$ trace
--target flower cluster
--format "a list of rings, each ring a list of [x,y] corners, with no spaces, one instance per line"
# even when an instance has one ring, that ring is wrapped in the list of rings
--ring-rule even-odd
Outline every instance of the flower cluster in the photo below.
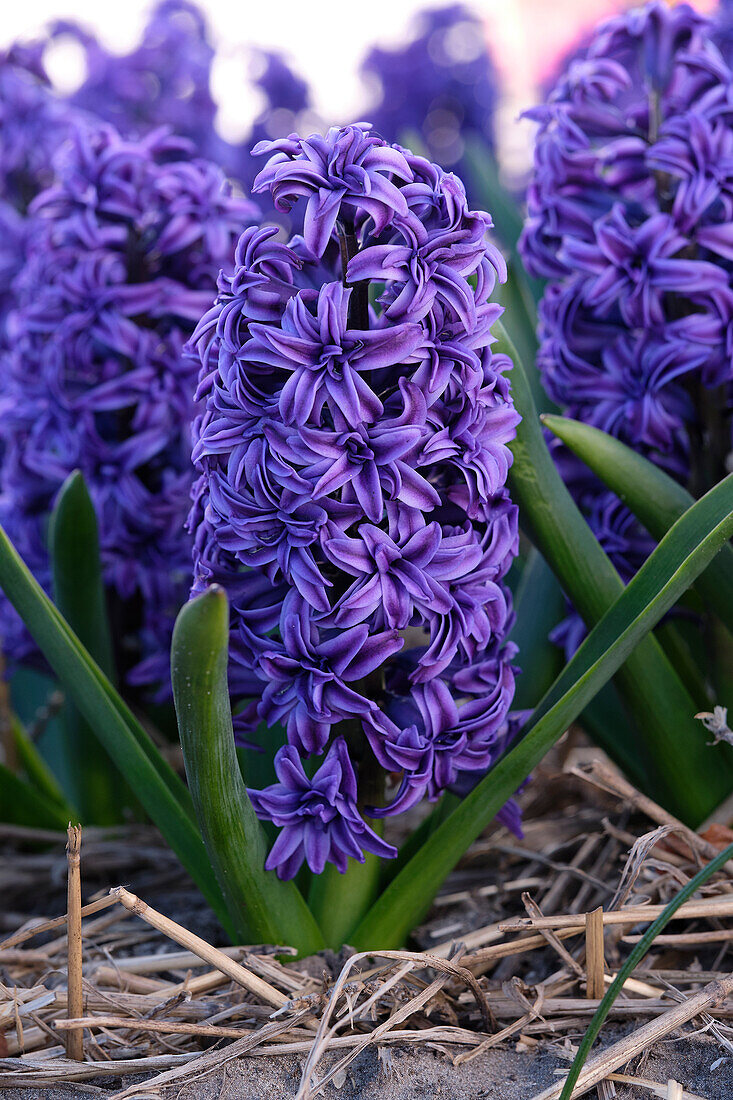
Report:
[[[500,756],[516,729],[507,718],[514,691],[513,647],[504,641],[513,615],[504,577],[517,551],[517,515],[505,486],[517,416],[505,376],[510,361],[491,352],[491,327],[502,311],[487,300],[497,277],[505,278],[504,260],[486,240],[489,216],[469,210],[461,181],[426,160],[374,136],[364,123],[301,139],[293,134],[254,151],[271,154],[255,186],[270,192],[276,207],[299,211],[303,232],[282,243],[272,227],[246,229],[238,244],[234,274],[220,279],[218,299],[193,336],[202,363],[198,395],[205,407],[195,426],[194,460],[200,472],[190,521],[195,534],[195,591],[214,581],[227,588],[232,606],[230,688],[244,706],[237,719],[240,735],[258,720],[283,729],[287,742],[276,754],[278,785],[252,794],[258,812],[284,828],[267,864],[288,878],[305,858],[315,872],[328,860],[343,870],[347,856],[363,860],[363,850],[394,855],[361,818],[392,815],[484,771]],[[380,800],[386,773],[402,777],[386,806]],[[317,771],[302,768],[301,758],[326,755]]]
[[[497,76],[486,42],[486,29],[473,13],[460,3],[421,13],[416,35],[408,45],[399,49],[372,48],[364,63],[363,72],[378,83],[381,97],[368,111],[376,131],[389,141],[418,139],[429,155],[443,165],[462,173],[464,179],[472,179],[465,157],[467,142],[474,141],[485,151],[494,149],[494,117],[498,101]]]
[[[98,515],[105,580],[109,587],[116,638],[123,647],[122,665],[138,664],[132,679],[150,681],[165,679],[167,649],[173,618],[185,597],[190,577],[190,545],[183,531],[193,474],[190,453],[196,370],[182,350],[199,317],[212,301],[219,268],[231,264],[237,235],[257,211],[249,202],[228,195],[219,170],[207,162],[191,159],[189,145],[160,131],[139,141],[125,140],[109,126],[77,128],[56,156],[56,181],[33,202],[26,263],[16,281],[16,306],[8,318],[8,348],[2,355],[3,388],[0,400],[0,444],[4,450],[0,479],[0,520],[41,582],[49,583],[44,531],[56,493],[67,475],[78,467],[86,477]],[[19,657],[28,645],[10,608],[2,606],[2,633],[6,646]]]
[[[549,279],[540,309],[539,365],[548,394],[569,414],[613,434],[646,455],[699,494],[722,475],[730,444],[729,414],[733,363],[733,77],[710,39],[710,26],[685,3],[672,8],[658,0],[603,24],[557,84],[545,105],[530,112],[539,124],[522,251],[531,274]],[[596,532],[626,579],[633,573],[652,545],[619,503],[563,454],[562,467]],[[577,627],[566,623],[565,641],[577,642]]]

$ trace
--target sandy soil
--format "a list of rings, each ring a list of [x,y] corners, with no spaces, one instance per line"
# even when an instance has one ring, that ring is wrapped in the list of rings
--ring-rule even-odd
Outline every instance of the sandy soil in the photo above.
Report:
[[[394,1047],[383,1049],[382,1054],[367,1050],[349,1069],[339,1090],[329,1083],[322,1093],[324,1100],[466,1100],[529,1100],[557,1079],[554,1071],[568,1064],[548,1053],[532,1054],[497,1049],[455,1068],[442,1052]],[[221,1072],[154,1094],[143,1090],[140,1098],[160,1095],[161,1100],[293,1100],[301,1077],[302,1060],[294,1055],[280,1058],[253,1057],[228,1064]],[[643,1065],[628,1066],[627,1072],[664,1084],[672,1077],[681,1083],[688,1092],[709,1100],[733,1100],[733,1057],[711,1071],[710,1066],[720,1058],[720,1046],[702,1039],[687,1039],[658,1045],[649,1052]],[[105,1081],[102,1088],[0,1089],[1,1100],[89,1100],[89,1096],[110,1097],[121,1088],[121,1082]],[[653,1096],[648,1090],[617,1084],[616,1100],[641,1100]],[[620,1034],[608,1032],[607,1042]],[[323,1069],[332,1063],[325,1058]]]

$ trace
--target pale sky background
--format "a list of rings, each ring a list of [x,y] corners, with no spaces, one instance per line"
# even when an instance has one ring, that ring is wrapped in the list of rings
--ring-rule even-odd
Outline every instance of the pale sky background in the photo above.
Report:
[[[221,104],[217,125],[224,136],[237,140],[246,134],[261,105],[247,83],[250,46],[276,47],[287,54],[295,67],[310,83],[318,113],[326,121],[361,115],[367,95],[357,73],[361,58],[372,43],[397,44],[408,39],[410,24],[418,10],[446,5],[444,0],[200,0],[199,6],[208,16],[218,54],[213,75],[214,98]],[[553,59],[572,43],[580,30],[613,11],[629,5],[621,0],[473,0],[464,0],[484,22],[486,36],[503,77],[506,98],[501,118],[508,122],[533,101],[535,83],[552,65]],[[151,4],[146,0],[101,3],[97,0],[35,0],[31,5],[5,0],[0,25],[0,45],[37,34],[48,20],[67,17],[89,26],[110,49],[125,53],[137,42]],[[51,75],[61,86],[74,86],[80,80],[80,56],[72,47],[61,45],[49,60]],[[522,127],[500,126],[500,140],[511,160],[514,144],[523,145]],[[698,9],[710,8],[709,0],[699,0]]]

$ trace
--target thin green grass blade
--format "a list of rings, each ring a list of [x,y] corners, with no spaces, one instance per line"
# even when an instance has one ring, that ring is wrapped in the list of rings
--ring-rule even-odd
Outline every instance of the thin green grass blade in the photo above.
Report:
[[[0,763],[0,818],[3,822],[26,827],[65,831],[71,819],[68,808],[50,799],[33,786],[23,781],[4,765]]]
[[[51,667],[82,715],[96,733],[117,767],[136,794],[140,802],[188,871],[227,930],[231,933],[226,907],[209,862],[203,842],[184,804],[174,795],[174,788],[184,786],[162,758],[139,723],[127,721],[128,709],[23,563],[4,531],[0,527],[0,586],[14,606]]]
[[[541,421],[618,496],[654,538],[661,539],[674,522],[695,502],[693,496],[665,472],[618,440],[599,429],[569,418],[545,414]],[[733,546],[723,548],[710,567],[697,579],[695,587],[705,604],[733,630]]]
[[[522,524],[588,626],[595,625],[624,590],[623,583],[569,494],[550,455],[536,412],[523,364],[501,324],[496,325],[494,349],[508,353],[514,361],[512,388],[515,404],[523,418],[512,446],[514,461],[510,474],[511,495],[519,507]],[[674,670],[658,641],[652,636],[645,638],[618,673],[615,683],[643,738],[645,755],[651,766],[646,792],[692,827],[708,816],[733,788],[733,760],[711,758],[704,735],[693,720],[696,704]],[[684,773],[676,764],[685,755]]]
[[[49,524],[49,549],[52,569],[54,602],[63,617],[110,681],[115,679],[113,654],[102,574],[96,514],[81,472],[75,471],[67,479],[59,493]],[[122,821],[124,808],[132,801],[102,744],[74,706],[67,700],[60,715],[63,734],[61,749],[66,759],[63,774],[68,777],[69,795],[77,807],[83,824],[111,825]]]
[[[692,507],[668,533],[632,581],[590,634],[539,706],[522,741],[507,754],[432,834],[427,842],[391,882],[354,933],[353,945],[358,950],[402,944],[413,927],[422,919],[444,878],[533,768],[628,657],[638,643],[679,598],[733,533],[733,474]],[[684,753],[674,763],[684,773],[687,762]],[[710,749],[713,760],[721,760],[717,749]]]
[[[697,873],[668,904],[660,916],[653,922],[620,969],[600,1003],[579,1046],[560,1095],[560,1100],[571,1100],[576,1083],[591,1049],[614,1002],[622,990],[625,983],[648,952],[657,936],[661,933],[680,907],[696,893],[709,878],[733,858],[733,845],[730,845]]]
[[[236,753],[227,678],[229,617],[226,593],[216,585],[182,607],[175,625],[171,653],[172,683],[185,765],[204,842],[232,920],[243,941],[296,947],[302,954],[309,954],[324,946],[321,933],[294,882],[281,882],[274,873],[263,870],[268,849],[265,835],[247,794]]]

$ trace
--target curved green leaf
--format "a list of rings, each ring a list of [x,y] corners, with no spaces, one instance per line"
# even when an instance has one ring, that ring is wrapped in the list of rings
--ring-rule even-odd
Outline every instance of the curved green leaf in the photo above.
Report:
[[[226,594],[220,586],[214,586],[182,607],[174,628],[171,657],[173,691],[186,770],[206,848],[236,931],[242,941],[294,946],[305,955],[323,947],[322,935],[294,882],[281,882],[273,872],[264,871],[267,848],[266,837],[246,792],[236,753],[227,678],[229,618]]]
[[[618,496],[655,539],[661,539],[674,522],[694,503],[694,497],[665,472],[618,440],[601,430],[573,419],[552,415],[543,415],[541,421]],[[696,581],[695,588],[708,607],[733,629],[733,546],[723,548],[710,566]]]
[[[28,570],[0,526],[0,586],[10,600],[65,689],[139,799],[144,808],[186,868],[228,931],[231,927],[224,902],[209,862],[204,844],[188,811],[190,796],[177,776],[162,758],[150,739]],[[177,799],[175,792],[180,787],[186,798]]]
[[[497,324],[494,349],[508,353],[514,361],[512,388],[514,401],[523,418],[512,446],[514,461],[510,474],[511,497],[519,505],[521,522],[588,626],[594,626],[623,591],[623,583],[572,499],[549,454],[522,363],[502,326]],[[733,759],[711,757],[703,735],[692,718],[698,706],[676,674],[658,641],[652,636],[644,639],[615,678],[624,703],[630,711],[643,738],[639,747],[649,779],[648,793],[687,823],[696,826],[729,794],[733,784]],[[684,773],[677,766],[684,753]]]
[[[518,647],[521,673],[518,677],[513,707],[520,710],[533,708],[559,675],[563,664],[563,651],[549,640],[550,632],[562,619],[566,611],[566,602],[559,583],[537,549],[533,547],[527,559],[514,599],[515,621],[510,638]],[[613,684],[607,684],[585,709],[579,721],[590,735],[642,790],[649,785],[639,748],[640,737],[633,721],[625,709]]]
[[[353,945],[359,950],[400,944],[424,915],[444,878],[516,789],[598,691],[620,667],[639,642],[678,599],[733,534],[733,474],[693,506],[668,533],[651,556],[587,638],[538,707],[521,742],[505,756],[432,834],[427,842],[392,881],[354,933]],[[684,751],[674,764],[684,774],[688,762]],[[708,748],[712,761],[720,763],[719,750]]]
[[[49,525],[49,549],[52,569],[54,600],[61,614],[110,681],[114,681],[114,664],[102,574],[96,514],[81,472],[75,471],[69,476],[59,492]],[[123,819],[123,805],[131,801],[108,755],[94,733],[68,700],[62,710],[63,741],[60,747],[64,759],[63,774],[71,799],[78,808],[82,824],[115,825]]]

